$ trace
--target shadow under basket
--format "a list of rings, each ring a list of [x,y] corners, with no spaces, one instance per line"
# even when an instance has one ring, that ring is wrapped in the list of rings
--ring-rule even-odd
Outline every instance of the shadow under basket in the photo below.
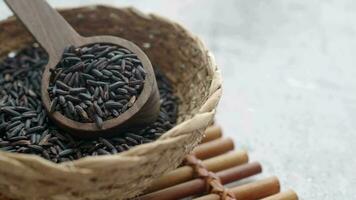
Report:
[[[178,24],[167,19],[151,14],[144,14],[132,8],[115,8],[100,6],[92,6],[72,9],[62,10],[62,14],[77,31],[84,36],[99,35],[113,35],[122,37],[132,41],[142,48],[148,56],[154,66],[158,67],[172,82],[176,95],[180,98],[178,120],[177,125],[167,132],[154,142],[137,146],[127,151],[115,155],[105,156],[88,157],[71,162],[56,164],[34,155],[0,152],[0,193],[14,199],[89,199],[125,199],[133,197],[141,193],[157,177],[177,167],[183,159],[201,140],[205,129],[211,124],[214,117],[216,107],[221,95],[221,79],[219,71],[212,56],[202,42],[195,36]],[[20,23],[13,17],[0,22],[0,56],[4,57],[11,51],[20,49],[32,43],[33,39]]]

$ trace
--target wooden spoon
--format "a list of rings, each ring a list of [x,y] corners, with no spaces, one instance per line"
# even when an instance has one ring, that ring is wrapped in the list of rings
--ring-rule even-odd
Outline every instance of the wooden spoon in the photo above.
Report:
[[[40,44],[47,52],[49,56],[49,61],[45,68],[43,73],[41,93],[44,106],[50,117],[58,126],[75,135],[86,138],[111,134],[117,134],[130,128],[148,124],[154,121],[158,117],[160,107],[159,98],[159,94],[153,69],[149,59],[141,49],[133,43],[122,38],[111,36],[104,36],[84,37],[78,34],[57,11],[52,8],[45,0],[5,0],[6,3],[27,28]],[[79,47],[95,43],[112,44],[126,48],[137,55],[141,62],[146,72],[145,82],[142,91],[133,106],[116,118],[104,121],[101,128],[98,128],[95,123],[81,123],[70,119],[58,112],[50,113],[50,98],[48,92],[50,77],[50,69],[54,69],[61,59],[65,48],[71,46]]]

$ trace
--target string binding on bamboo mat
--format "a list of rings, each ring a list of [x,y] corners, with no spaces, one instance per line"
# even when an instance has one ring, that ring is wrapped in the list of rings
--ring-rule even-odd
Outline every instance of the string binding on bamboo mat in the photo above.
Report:
[[[219,195],[221,200],[237,200],[235,196],[229,189],[224,187],[221,182],[218,176],[214,173],[210,171],[203,165],[201,160],[199,159],[194,155],[187,155],[185,159],[185,164],[191,166],[195,172],[195,176],[204,179],[206,184],[206,191],[209,193],[213,193]]]

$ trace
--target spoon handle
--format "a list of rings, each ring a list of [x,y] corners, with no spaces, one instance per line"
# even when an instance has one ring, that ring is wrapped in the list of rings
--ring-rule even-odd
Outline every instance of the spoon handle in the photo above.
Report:
[[[36,39],[40,44],[47,52],[51,56],[58,58],[62,55],[64,48],[72,44],[76,45],[76,41],[81,37],[79,35],[63,17],[44,0],[5,0],[6,3],[15,14],[22,22]]]

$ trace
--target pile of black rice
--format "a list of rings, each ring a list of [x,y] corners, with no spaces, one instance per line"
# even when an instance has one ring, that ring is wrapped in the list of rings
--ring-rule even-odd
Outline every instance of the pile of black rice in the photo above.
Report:
[[[105,155],[118,153],[129,149],[134,146],[153,141],[159,137],[165,132],[175,125],[177,117],[177,98],[174,94],[170,83],[164,76],[164,75],[156,70],[156,77],[159,89],[161,100],[161,107],[158,119],[152,124],[134,132],[127,132],[118,136],[107,138],[101,138],[86,140],[78,139],[61,130],[49,119],[41,101],[41,81],[42,71],[48,60],[47,55],[36,43],[16,53],[11,53],[0,62],[0,150],[10,152],[33,154],[41,156],[56,163],[74,160],[84,157],[89,156]]]
[[[142,90],[145,80],[146,73],[141,63],[136,54],[125,48],[119,46],[108,44],[90,44],[90,45],[79,47],[70,46],[65,49],[61,60],[51,72],[51,79],[48,90],[51,101],[51,112],[58,111],[67,117],[75,121],[85,123],[95,122],[98,128],[102,128],[103,122],[117,117],[128,110],[135,102]]]

